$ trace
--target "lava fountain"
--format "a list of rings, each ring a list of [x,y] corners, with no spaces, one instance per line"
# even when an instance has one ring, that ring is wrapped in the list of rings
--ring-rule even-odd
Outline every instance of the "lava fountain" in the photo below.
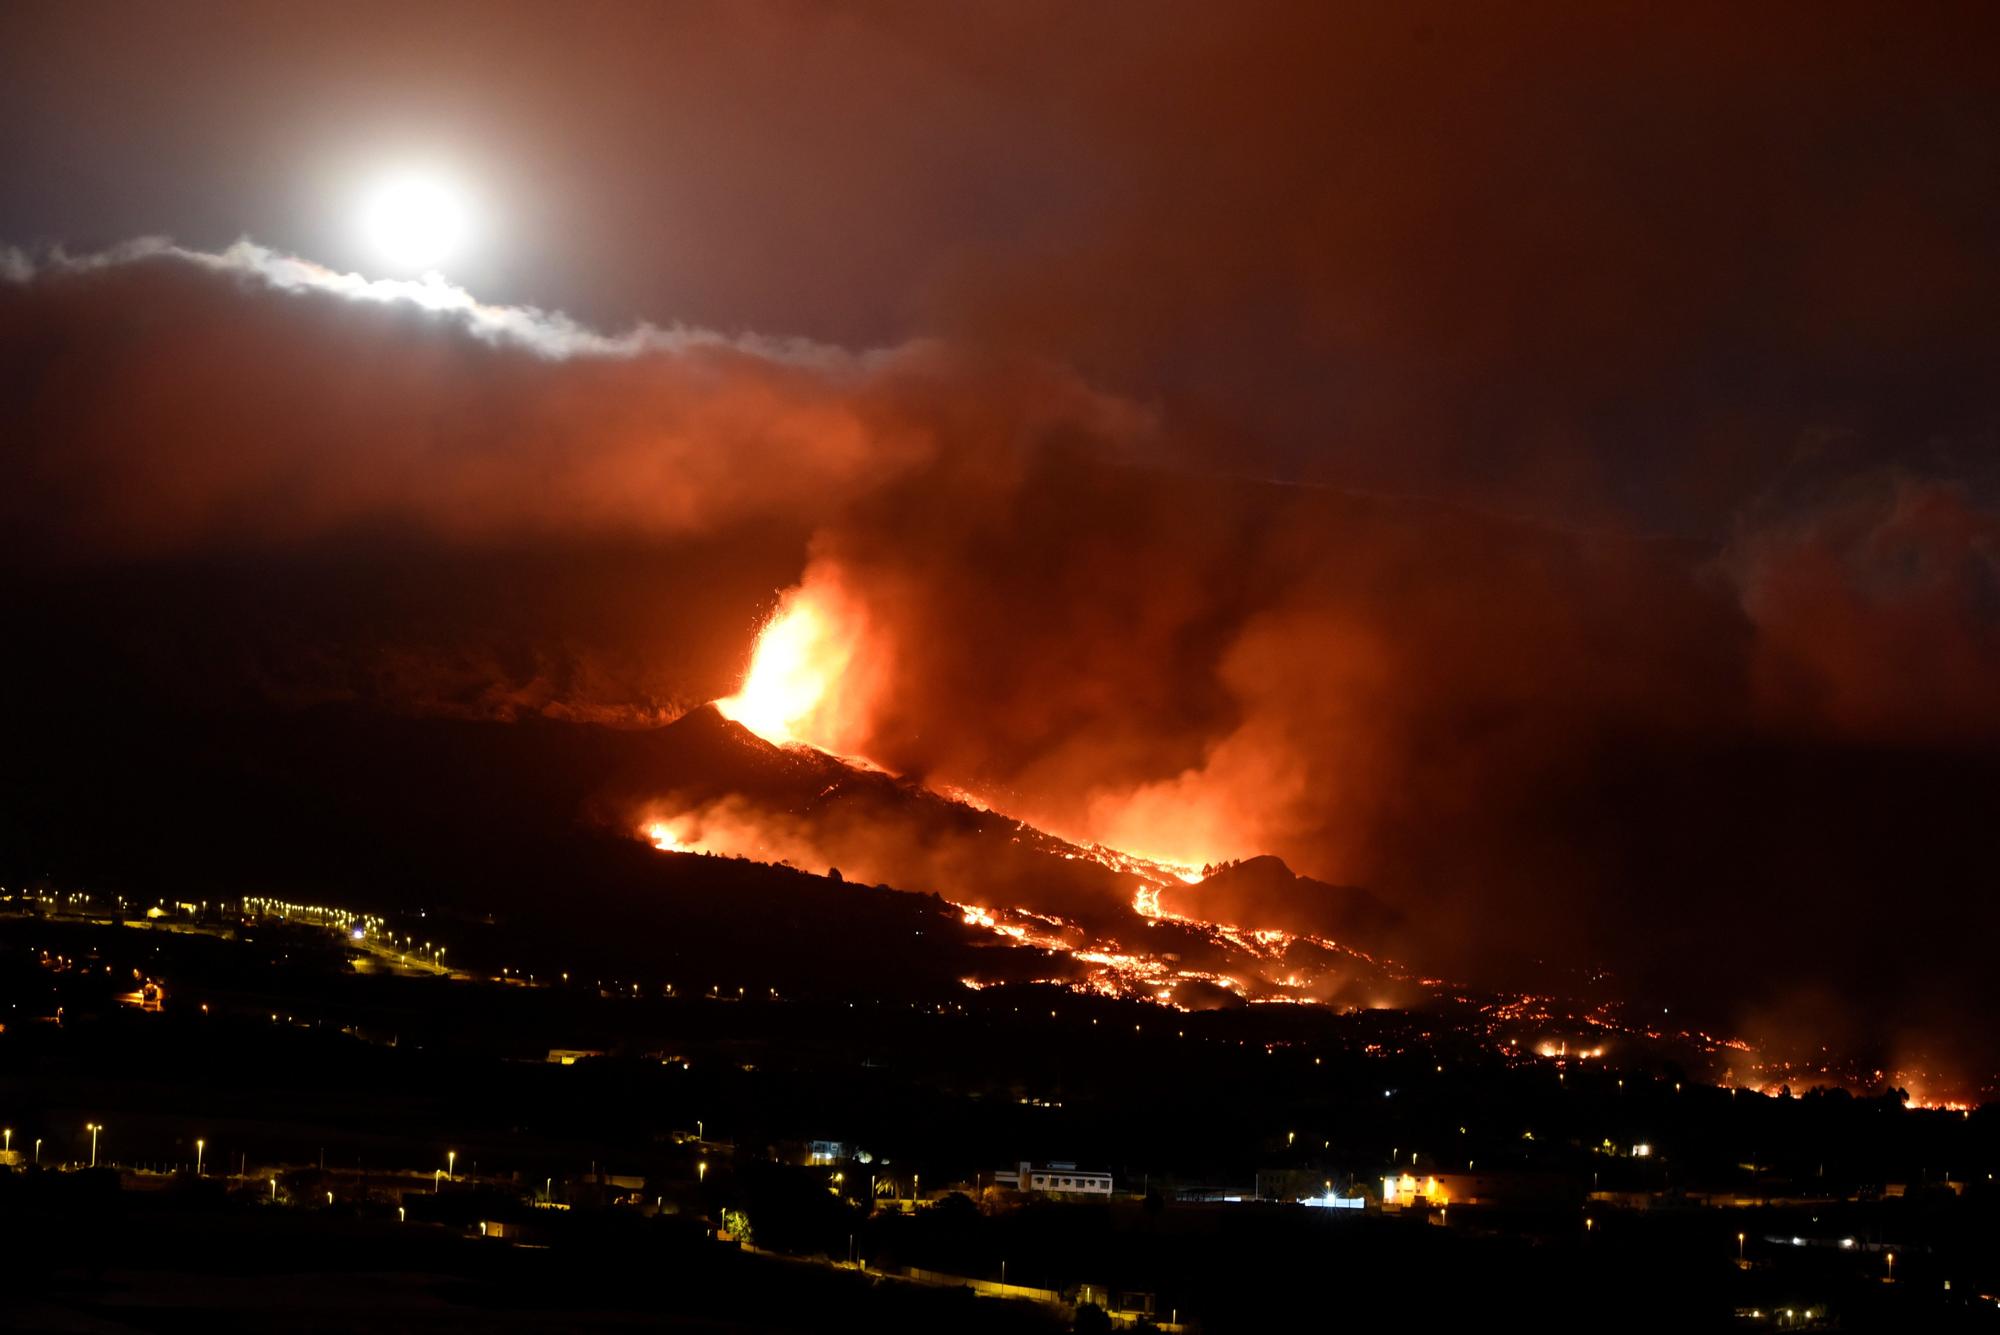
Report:
[[[721,714],[775,745],[807,744],[838,755],[850,750],[865,738],[866,710],[872,683],[880,677],[879,664],[861,662],[866,615],[829,567],[814,566],[802,583],[786,591],[759,633],[747,673],[738,692],[715,703]]]

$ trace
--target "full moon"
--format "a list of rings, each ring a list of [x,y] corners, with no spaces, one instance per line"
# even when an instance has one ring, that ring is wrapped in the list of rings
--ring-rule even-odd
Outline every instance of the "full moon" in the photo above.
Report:
[[[468,212],[463,196],[447,182],[435,176],[411,173],[384,180],[369,197],[363,215],[364,230],[381,258],[401,269],[426,270],[437,267],[459,247],[467,228]]]

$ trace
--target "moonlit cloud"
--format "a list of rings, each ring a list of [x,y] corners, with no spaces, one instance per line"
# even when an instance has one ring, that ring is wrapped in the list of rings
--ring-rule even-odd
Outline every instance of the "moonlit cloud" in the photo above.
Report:
[[[75,255],[57,247],[37,256],[17,247],[0,248],[0,278],[23,285],[41,276],[86,273],[153,260],[173,260],[213,272],[236,275],[278,291],[322,293],[357,302],[406,307],[443,316],[479,340],[523,348],[553,360],[577,357],[628,358],[652,354],[675,355],[710,349],[733,350],[777,362],[813,367],[829,373],[860,368],[869,357],[810,340],[749,334],[732,336],[678,324],[664,328],[642,322],[619,334],[604,334],[561,313],[530,306],[491,305],[433,271],[417,279],[377,278],[337,270],[243,239],[217,253],[190,249],[163,238],[142,238],[96,253]]]

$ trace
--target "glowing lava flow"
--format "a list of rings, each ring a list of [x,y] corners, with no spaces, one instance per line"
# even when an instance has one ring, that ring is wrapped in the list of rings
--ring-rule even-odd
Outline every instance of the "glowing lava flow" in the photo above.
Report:
[[[1463,1026],[1509,1063],[1546,1063],[1561,1069],[1606,1060],[1615,1045],[1669,1043],[1740,1070],[1752,1053],[1742,1040],[1656,1027],[1650,1017],[1624,1018],[1615,1003],[1570,1003],[1554,996],[1484,993],[1439,979],[1419,978],[1392,962],[1323,936],[1214,922],[1182,914],[1162,903],[1163,894],[1185,880],[1181,869],[1094,846],[1071,845],[1022,825],[1013,837],[1055,857],[1098,861],[1135,877],[1131,918],[1078,921],[1031,909],[945,899],[964,926],[980,930],[1007,945],[1043,952],[1056,967],[1052,976],[1022,979],[1110,997],[1147,1001],[1183,1011],[1221,1004],[1320,1004],[1338,1011],[1417,1009],[1422,1031],[1381,1051],[1423,1043],[1438,1026]],[[663,813],[655,809],[636,822],[636,833],[661,851],[774,861],[776,846],[744,812],[726,821],[693,812]],[[825,865],[811,850],[788,844],[785,865],[807,868]],[[999,985],[994,977],[961,979],[973,990]],[[1949,1107],[1918,1097],[1913,1104]]]
[[[1085,969],[1081,978],[1046,979],[1076,990],[1109,996],[1142,999],[1186,1010],[1175,998],[1174,989],[1183,982],[1198,981],[1228,990],[1241,989],[1239,980],[1217,972],[1183,968],[1167,960],[1121,950],[1116,943],[1092,938],[1082,927],[1053,916],[1019,909],[989,909],[981,906],[956,904],[965,925],[983,929],[1014,943],[1069,957]],[[966,985],[977,989],[987,985],[976,979],[965,979]]]

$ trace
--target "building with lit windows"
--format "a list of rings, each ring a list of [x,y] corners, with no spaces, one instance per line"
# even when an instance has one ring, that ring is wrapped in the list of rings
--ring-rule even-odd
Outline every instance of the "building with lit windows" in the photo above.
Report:
[[[1112,1174],[1079,1170],[1073,1162],[1053,1162],[1045,1167],[1036,1167],[1027,1162],[1021,1162],[1016,1169],[999,1171],[994,1174],[994,1185],[1025,1192],[1110,1196],[1113,1190]]]

